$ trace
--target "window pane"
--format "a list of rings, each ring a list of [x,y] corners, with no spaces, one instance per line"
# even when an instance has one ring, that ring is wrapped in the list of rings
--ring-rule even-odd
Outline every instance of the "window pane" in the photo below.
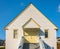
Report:
[[[45,30],[45,38],[48,38],[48,30]]]
[[[17,30],[14,30],[13,34],[14,32],[14,38],[17,38],[18,32],[17,34]]]

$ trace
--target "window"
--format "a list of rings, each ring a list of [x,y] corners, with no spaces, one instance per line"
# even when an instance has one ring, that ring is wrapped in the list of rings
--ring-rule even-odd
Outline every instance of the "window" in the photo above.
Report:
[[[18,33],[16,28],[14,31],[13,29],[13,38],[18,38]]]
[[[48,29],[46,29],[45,32],[45,38],[48,38]]]

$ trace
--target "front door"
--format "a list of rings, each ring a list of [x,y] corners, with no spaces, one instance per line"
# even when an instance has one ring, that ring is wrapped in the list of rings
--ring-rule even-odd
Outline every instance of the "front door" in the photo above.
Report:
[[[38,40],[39,28],[25,28],[24,31],[24,37],[25,41],[24,39],[25,43],[38,43]]]

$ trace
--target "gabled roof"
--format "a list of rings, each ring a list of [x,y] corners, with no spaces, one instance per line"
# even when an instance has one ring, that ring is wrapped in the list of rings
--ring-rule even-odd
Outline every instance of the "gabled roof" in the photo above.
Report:
[[[31,5],[39,11],[37,12],[40,12],[42,14],[36,7],[37,6],[34,6],[31,2],[21,13],[10,22],[6,25],[4,29],[7,29],[7,25],[8,27],[18,16],[22,13]],[[56,30],[58,29],[46,16],[45,19],[46,19],[54,26]]]
[[[40,26],[36,21],[31,18],[21,27],[26,28],[32,28],[30,27],[35,28],[40,28]]]

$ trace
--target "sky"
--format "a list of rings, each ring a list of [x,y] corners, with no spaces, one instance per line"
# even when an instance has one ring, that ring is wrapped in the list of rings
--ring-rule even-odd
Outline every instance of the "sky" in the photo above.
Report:
[[[5,40],[6,38],[6,31],[5,33],[4,27],[13,19],[19,14],[31,3],[32,3],[36,6],[39,11],[40,11],[51,21],[58,27],[57,36],[58,37],[60,37],[60,0],[0,0],[0,39]]]

